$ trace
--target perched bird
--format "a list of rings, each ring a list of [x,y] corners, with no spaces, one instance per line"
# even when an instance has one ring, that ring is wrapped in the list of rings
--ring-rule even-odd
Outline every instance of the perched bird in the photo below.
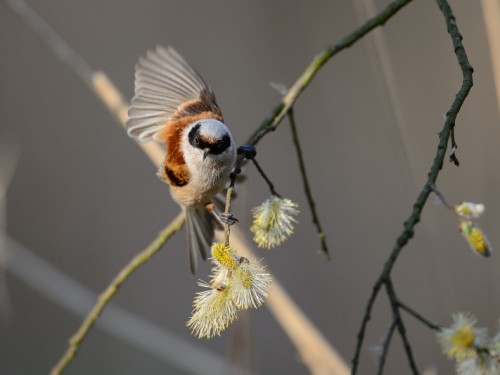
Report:
[[[197,251],[206,260],[206,249],[210,247],[214,233],[214,216],[224,223],[232,223],[236,220],[230,215],[222,214],[212,203],[213,198],[223,189],[235,164],[237,154],[237,150],[230,131],[223,122],[223,117],[213,92],[200,75],[171,47],[158,46],[155,51],[150,51],[140,59],[136,66],[135,81],[135,94],[130,105],[127,131],[129,135],[141,142],[156,141],[166,146],[166,154],[164,160],[158,171],[159,178],[169,185],[172,198],[185,210],[190,265],[191,273],[195,273],[197,265]]]

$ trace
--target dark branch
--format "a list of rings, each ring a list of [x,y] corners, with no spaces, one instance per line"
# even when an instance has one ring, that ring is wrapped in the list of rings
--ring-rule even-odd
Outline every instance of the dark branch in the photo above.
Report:
[[[291,108],[288,113],[294,146],[295,146],[296,152],[298,158],[299,166],[303,182],[305,194],[306,195],[311,212],[314,224],[315,224],[321,242],[322,250],[328,259],[330,258],[329,253],[326,242],[326,234],[323,230],[318,216],[316,210],[316,206],[310,187],[307,175],[301,147],[294,117],[293,108]]]
[[[403,321],[400,314],[398,300],[393,287],[392,281],[388,278],[385,283],[386,290],[389,298],[393,314],[393,318],[396,323],[397,328],[403,342],[403,344],[408,360],[410,368],[415,375],[419,374],[409,341],[406,334],[406,329]]]
[[[382,350],[379,357],[376,374],[379,375],[383,374],[383,369],[385,365],[385,361],[387,356],[390,344],[394,331],[396,327],[396,320],[392,319],[389,326],[383,341],[382,344]]]
[[[276,196],[281,197],[281,195],[277,193],[272,182],[267,176],[263,170],[260,165],[255,158],[251,158],[251,160],[254,164],[256,168],[260,174],[266,182],[267,183],[270,190],[271,194]]]
[[[425,325],[429,328],[436,331],[438,331],[442,328],[440,326],[430,321],[405,304],[398,300],[398,304],[400,308],[404,310],[411,315],[416,319]]]
[[[447,201],[442,193],[438,190],[436,186],[432,186],[431,188],[432,192],[436,195],[440,202],[448,209],[454,211],[454,209]]]

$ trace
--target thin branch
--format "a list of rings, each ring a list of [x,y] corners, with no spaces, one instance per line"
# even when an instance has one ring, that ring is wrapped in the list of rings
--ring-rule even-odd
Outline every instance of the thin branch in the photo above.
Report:
[[[410,368],[415,375],[419,374],[409,341],[406,334],[406,329],[403,321],[400,314],[399,309],[398,300],[391,280],[388,278],[385,283],[386,290],[389,298],[390,302],[392,308],[393,318],[396,323],[397,328],[403,342],[403,344],[409,363]]]
[[[313,219],[313,223],[315,224],[321,243],[322,250],[326,257],[330,260],[329,251],[326,242],[326,234],[323,230],[318,216],[316,210],[316,206],[310,187],[307,175],[301,147],[299,138],[294,117],[293,108],[290,108],[288,114],[293,141],[298,159],[299,165],[300,170],[303,182],[305,194],[307,198]]]
[[[432,186],[431,188],[432,192],[436,195],[440,202],[448,209],[452,211],[454,211],[454,209],[447,201],[443,194],[438,190],[436,186]]]
[[[384,281],[380,276],[372,288],[372,292],[368,300],[365,310],[360,328],[357,335],[357,339],[354,356],[352,360],[351,359],[352,368],[351,372],[353,375],[356,374],[359,361],[360,354],[366,331],[367,324],[371,318],[371,313],[378,294],[383,285]]]
[[[226,195],[226,199],[224,212],[225,214],[229,214],[231,209],[231,206],[232,194],[234,190],[234,185],[232,184],[227,190]],[[227,223],[224,228],[225,234],[225,238],[224,242],[226,246],[230,245],[229,239],[230,241],[231,225]]]
[[[106,306],[116,294],[123,283],[141,266],[150,260],[162,247],[167,242],[170,237],[181,229],[184,223],[184,214],[182,211],[157,237],[147,248],[135,256],[120,272],[99,297],[96,304],[86,317],[78,330],[71,338],[69,342],[69,346],[67,350],[52,370],[50,375],[57,375],[62,374],[65,369],[74,359],[81,344]]]
[[[439,331],[441,330],[441,326],[430,321],[414,310],[407,305],[400,301],[398,301],[398,304],[400,308],[404,310],[411,315],[416,319],[425,325],[432,330]]]
[[[412,0],[396,0],[391,3],[377,15],[367,21],[361,26],[347,35],[338,42],[330,46],[324,51],[316,56],[300,77],[296,81],[283,98],[281,103],[274,108],[272,115],[263,122],[249,138],[246,143],[252,145],[256,145],[261,138],[271,131],[274,131],[281,122],[300,95],[309,85],[322,66],[338,53],[350,47],[375,28],[383,25],[402,8]]]
[[[251,160],[262,177],[266,182],[271,192],[271,194],[281,197],[281,195],[277,193],[272,182],[267,176],[260,165],[254,157],[253,157],[249,160]]]
[[[393,318],[391,321],[386,333],[386,334],[382,343],[382,350],[380,354],[376,373],[377,375],[381,375],[383,373],[383,369],[385,365],[385,361],[387,356],[390,344],[394,331],[396,327],[396,320]]]
[[[468,60],[465,50],[461,41],[462,37],[456,25],[456,21],[450,7],[446,0],[436,0],[444,16],[447,28],[452,40],[455,53],[463,75],[462,84],[446,115],[445,122],[439,136],[439,141],[434,159],[428,174],[427,180],[420,192],[413,206],[413,209],[408,218],[404,223],[404,230],[398,237],[388,259],[385,263],[382,271],[375,283],[371,294],[368,301],[357,338],[357,342],[354,355],[352,361],[352,374],[356,374],[362,345],[366,329],[367,324],[370,319],[371,313],[374,303],[381,288],[388,279],[397,260],[402,250],[414,235],[414,229],[420,220],[421,214],[426,203],[433,186],[435,186],[439,173],[442,168],[450,136],[451,131],[454,127],[456,118],[473,84],[472,73],[473,75],[473,69]]]

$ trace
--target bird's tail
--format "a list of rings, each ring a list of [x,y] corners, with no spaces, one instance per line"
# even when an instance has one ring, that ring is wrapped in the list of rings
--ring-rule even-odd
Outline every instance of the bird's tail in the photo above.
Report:
[[[203,207],[186,209],[186,219],[187,239],[189,258],[190,270],[194,275],[196,271],[198,262],[197,253],[199,252],[203,260],[207,260],[207,250],[211,247],[214,236],[214,230],[216,225],[214,217]]]

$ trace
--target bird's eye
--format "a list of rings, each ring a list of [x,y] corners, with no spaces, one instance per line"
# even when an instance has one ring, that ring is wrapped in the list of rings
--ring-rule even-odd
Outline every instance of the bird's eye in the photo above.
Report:
[[[201,140],[200,139],[199,130],[201,125],[198,123],[191,129],[188,135],[189,142],[192,146],[197,147],[201,146],[200,145]]]

